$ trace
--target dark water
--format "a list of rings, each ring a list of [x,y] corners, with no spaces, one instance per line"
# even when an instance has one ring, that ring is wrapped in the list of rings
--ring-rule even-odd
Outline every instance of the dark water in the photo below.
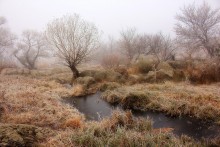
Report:
[[[156,128],[172,128],[174,129],[173,133],[177,135],[181,135],[183,134],[187,135],[196,139],[201,139],[202,137],[207,138],[212,138],[217,136],[220,135],[220,126],[217,125],[212,122],[203,121],[190,117],[179,117],[175,118],[171,117],[168,116],[163,113],[154,112],[150,111],[143,112],[139,111],[135,111],[133,110],[132,112],[135,117],[150,117],[153,121],[153,127]],[[116,109],[122,109],[118,107],[111,105],[100,98],[101,94],[99,91],[98,93],[91,95],[83,97],[71,98],[67,98],[66,97],[65,102],[70,104],[77,108],[80,112],[84,113],[87,119],[90,120],[101,120],[102,118],[110,116],[113,110]]]

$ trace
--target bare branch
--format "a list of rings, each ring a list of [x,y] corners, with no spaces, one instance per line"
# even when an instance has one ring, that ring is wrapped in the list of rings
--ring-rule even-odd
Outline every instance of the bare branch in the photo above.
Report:
[[[184,47],[184,45],[188,46],[188,44],[193,44],[194,48],[196,44],[196,49],[204,49],[210,57],[212,57],[216,56],[216,52],[217,52],[212,41],[219,37],[218,31],[220,23],[220,16],[219,9],[213,10],[211,8],[208,4],[204,2],[201,6],[197,7],[194,5],[185,6],[181,11],[182,13],[177,15],[176,17],[177,23],[175,27],[175,31],[179,41],[180,40],[182,41],[180,42]]]
[[[57,56],[62,59],[68,67],[70,67],[73,72],[74,76],[77,77],[79,73],[76,67],[78,65],[85,61],[91,54],[93,50],[97,48],[99,44],[99,34],[98,30],[94,25],[83,20],[79,17],[80,16],[76,14],[72,16],[65,16],[61,18],[55,20],[49,24],[48,25],[46,33],[47,38],[51,45],[52,45],[56,48]]]
[[[43,35],[40,33],[33,31],[29,30],[23,32],[22,37],[16,46],[16,49],[13,54],[20,63],[24,66],[29,69],[35,69],[36,67],[36,63],[39,58],[47,56],[46,41]]]

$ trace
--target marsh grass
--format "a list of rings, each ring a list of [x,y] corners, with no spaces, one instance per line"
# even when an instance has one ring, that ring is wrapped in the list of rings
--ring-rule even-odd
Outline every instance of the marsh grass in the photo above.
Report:
[[[119,83],[115,82],[106,82],[102,84],[101,85],[99,89],[101,91],[112,90],[120,87],[121,85]]]
[[[64,146],[64,145],[71,146],[69,145],[76,146],[83,147],[81,146],[97,147],[101,146],[112,147],[124,147],[145,146],[197,146],[197,147],[201,146],[205,146],[209,143],[205,142],[204,144],[197,142],[190,138],[186,136],[182,136],[179,138],[175,138],[170,131],[155,131],[152,127],[152,121],[149,119],[134,119],[129,111],[123,113],[118,111],[114,111],[111,117],[105,119],[100,122],[87,122],[86,128],[76,130],[64,135],[58,135],[60,139],[59,145]],[[52,139],[44,145],[49,145],[54,144],[58,139],[54,140]]]
[[[130,112],[121,113],[117,111],[113,113],[111,117],[104,119],[99,122],[86,122],[84,116],[76,109],[61,102],[61,97],[67,97],[73,94],[73,89],[67,89],[62,84],[68,82],[69,71],[56,69],[56,70],[43,72],[32,75],[14,73],[9,75],[5,74],[0,75],[0,123],[7,124],[26,124],[53,130],[54,136],[46,136],[44,141],[38,144],[40,146],[55,146],[59,147],[74,146],[117,146],[124,146],[124,147],[139,146],[215,146],[219,145],[219,138],[201,142],[197,142],[186,136],[176,137],[171,133],[169,128],[156,129],[152,128],[152,121],[149,119],[134,119]],[[96,83],[100,79],[100,85],[91,85],[85,88],[93,91],[93,88],[100,88],[103,83],[104,92],[102,97],[110,103],[119,103],[126,108],[163,111],[171,115],[190,115],[200,118],[213,119],[220,123],[220,96],[219,85],[203,85],[197,86],[184,83],[178,83],[166,82],[163,84],[139,84],[127,86],[113,82],[118,81],[119,77],[117,73],[111,77],[111,72],[107,77],[105,72],[104,77],[97,75],[94,78]],[[83,85],[81,82],[79,85]]]
[[[125,108],[134,109],[145,110],[150,109],[148,110],[153,110],[165,112],[170,115],[173,116],[188,115],[203,119],[210,119],[214,120],[218,122],[220,119],[220,94],[218,89],[215,85],[211,86],[196,86],[188,85],[183,83],[179,84],[168,82],[162,84],[140,84],[129,86],[125,86],[111,90],[107,90],[102,94],[102,98],[111,103],[117,103],[121,105]]]
[[[4,123],[27,124],[30,124],[43,127],[59,128],[67,119],[78,117],[82,117],[77,111],[77,110],[63,104],[60,100],[60,96],[64,95],[68,95],[68,91],[66,91],[64,87],[58,83],[54,83],[53,81],[49,82],[39,80],[26,77],[5,76],[1,76],[0,89],[4,92],[4,96],[0,96],[0,106],[5,110],[1,114],[1,122]]]

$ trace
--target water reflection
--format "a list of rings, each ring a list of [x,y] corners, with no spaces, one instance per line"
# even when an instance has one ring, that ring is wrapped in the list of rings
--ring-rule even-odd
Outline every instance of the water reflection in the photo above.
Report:
[[[153,127],[156,128],[172,128],[174,129],[173,133],[177,135],[181,135],[184,134],[192,137],[196,139],[201,139],[202,137],[207,138],[211,138],[215,137],[220,134],[220,126],[216,125],[212,122],[203,121],[190,117],[178,117],[174,118],[168,116],[163,113],[154,112],[150,111],[145,112],[139,111],[135,111],[133,110],[132,112],[135,117],[150,117],[153,121]],[[66,97],[65,102],[70,104],[77,108],[80,112],[84,113],[87,119],[90,120],[100,120],[103,118],[110,116],[113,110],[116,109],[121,109],[120,107],[111,105],[100,98],[101,97],[101,93],[99,91],[98,93],[91,95],[83,97],[71,98],[67,98]]]

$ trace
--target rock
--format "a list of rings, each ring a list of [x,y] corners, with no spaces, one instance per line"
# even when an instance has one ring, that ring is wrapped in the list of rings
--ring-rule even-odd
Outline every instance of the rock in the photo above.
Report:
[[[51,130],[45,129],[40,128],[32,125],[18,124],[0,124],[0,146],[16,146],[23,147],[30,146],[34,146],[41,140],[45,139],[46,136],[49,136],[53,134]]]

